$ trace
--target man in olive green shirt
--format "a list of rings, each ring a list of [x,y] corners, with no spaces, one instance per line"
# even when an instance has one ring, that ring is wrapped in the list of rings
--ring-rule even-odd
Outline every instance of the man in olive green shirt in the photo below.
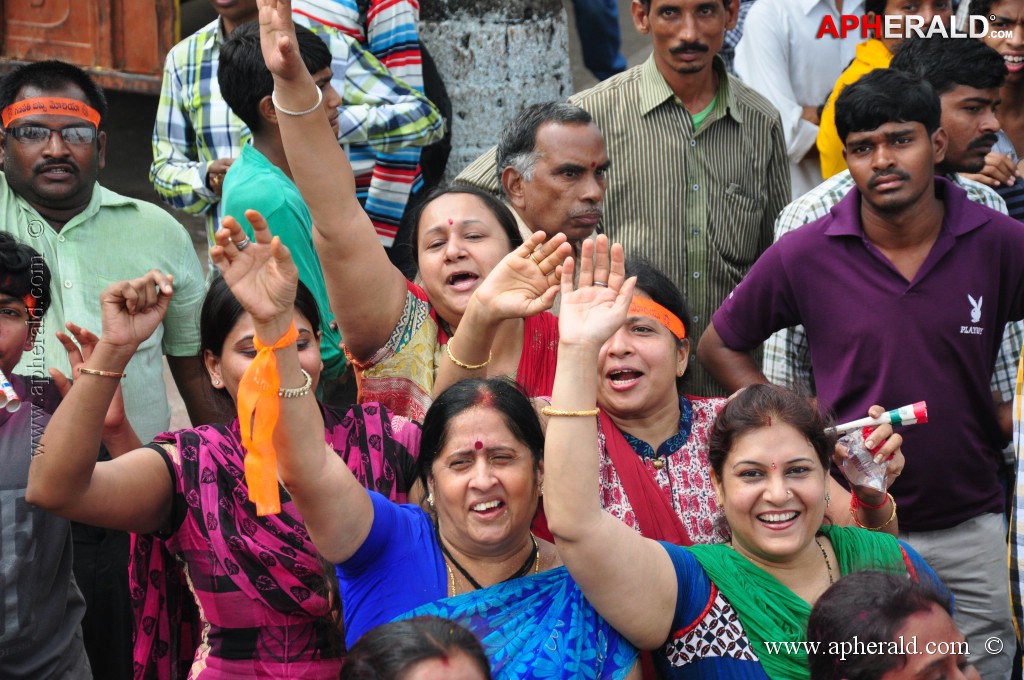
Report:
[[[652,39],[653,54],[647,61],[568,99],[589,112],[604,135],[612,165],[608,173],[602,231],[625,246],[627,256],[644,257],[676,283],[687,299],[693,327],[700,333],[707,326],[711,315],[773,239],[773,222],[790,197],[790,177],[784,137],[778,111],[763,97],[728,74],[719,56],[726,30],[736,24],[739,0],[634,0],[632,7],[635,28]],[[457,181],[493,187],[494,158],[490,151],[464,170]],[[702,397],[726,393],[690,356],[688,392]]]

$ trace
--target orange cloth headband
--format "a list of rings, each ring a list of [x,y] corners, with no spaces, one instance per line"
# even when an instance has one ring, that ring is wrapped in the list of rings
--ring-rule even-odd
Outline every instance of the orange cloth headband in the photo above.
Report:
[[[280,380],[274,350],[289,346],[298,339],[298,331],[293,321],[287,332],[273,346],[266,346],[257,337],[253,339],[257,354],[244,373],[239,385],[237,400],[237,405],[242,441],[246,454],[244,459],[245,475],[250,499],[255,503],[258,516],[277,514],[281,511],[275,450],[272,442],[273,432],[280,414],[279,392]]]
[[[96,110],[85,103],[74,99],[42,97],[36,97],[15,102],[4,109],[0,115],[4,128],[14,121],[27,115],[61,115],[81,118],[98,127],[101,119],[99,114]]]
[[[638,315],[650,317],[663,325],[680,340],[686,339],[685,327],[678,317],[661,305],[651,299],[634,296],[628,311],[630,315]]]

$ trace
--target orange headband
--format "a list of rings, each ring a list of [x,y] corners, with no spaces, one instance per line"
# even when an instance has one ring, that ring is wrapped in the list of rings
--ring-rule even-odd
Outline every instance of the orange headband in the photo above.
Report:
[[[27,115],[60,115],[76,117],[83,119],[98,127],[101,119],[99,114],[96,110],[85,103],[75,99],[43,97],[36,97],[15,102],[4,109],[0,115],[4,128],[14,121]]]
[[[280,383],[276,357],[273,350],[286,347],[297,341],[298,333],[294,321],[287,332],[273,345],[267,346],[254,336],[253,341],[258,354],[244,373],[238,388],[237,404],[242,442],[246,452],[244,460],[245,476],[249,491],[249,498],[255,503],[258,517],[280,513],[280,497],[279,493],[276,456],[272,438],[280,413],[279,393]]]
[[[646,316],[656,320],[664,326],[680,340],[686,339],[685,327],[678,317],[661,305],[651,299],[634,296],[628,310],[628,314]]]

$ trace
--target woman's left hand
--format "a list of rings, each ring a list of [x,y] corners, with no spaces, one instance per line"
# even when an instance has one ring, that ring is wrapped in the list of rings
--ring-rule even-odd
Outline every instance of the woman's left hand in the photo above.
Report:
[[[873,460],[877,465],[886,464],[885,489],[888,490],[902,472],[905,464],[905,459],[901,449],[903,440],[901,435],[893,433],[892,424],[883,424],[876,427],[865,440],[865,446],[870,450],[875,448],[880,441],[884,444],[873,454]],[[880,491],[869,487],[851,484],[851,491],[867,505],[877,505],[885,501],[887,491]],[[846,447],[837,443],[833,459],[840,471],[845,473],[842,463],[848,457]],[[869,408],[868,415],[872,417],[880,417],[886,410],[877,404]]]
[[[272,235],[264,218],[256,210],[248,210],[245,215],[254,230],[254,239],[250,240],[235,219],[229,216],[222,221],[222,228],[215,234],[216,244],[210,251],[211,258],[236,298],[257,324],[266,324],[276,321],[284,321],[285,329],[291,323],[298,282],[298,271],[287,248],[278,237]]]
[[[606,235],[599,235],[595,240],[583,242],[578,285],[574,290],[573,279],[575,263],[570,260],[563,269],[561,281],[562,300],[559,315],[560,342],[567,344],[588,345],[599,347],[620,328],[627,316],[636,283],[635,277],[626,280],[625,273],[624,252],[620,244],[609,245]]]
[[[495,322],[510,318],[525,318],[550,309],[558,292],[558,285],[562,262],[573,252],[564,234],[559,233],[548,240],[544,232],[538,231],[520,246],[504,257],[487,276],[474,293],[474,297],[481,304],[481,310],[490,317],[490,321]]]

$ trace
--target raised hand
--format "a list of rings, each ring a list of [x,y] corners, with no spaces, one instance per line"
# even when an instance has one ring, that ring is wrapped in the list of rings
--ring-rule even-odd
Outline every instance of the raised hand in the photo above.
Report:
[[[285,329],[291,323],[298,280],[298,271],[287,248],[277,236],[272,236],[266,221],[257,211],[248,210],[245,215],[254,230],[254,241],[248,238],[236,220],[228,215],[222,222],[222,227],[215,235],[216,245],[210,249],[211,258],[236,298],[258,325],[282,319],[286,320]]]
[[[162,321],[167,311],[173,291],[173,277],[154,269],[141,277],[112,284],[103,291],[100,297],[103,341],[116,348],[129,350],[133,353],[141,343],[150,337]]]
[[[559,329],[561,341],[567,343],[587,343],[599,346],[615,333],[626,319],[636,282],[635,277],[625,278],[624,253],[621,244],[615,244],[610,247],[606,236],[600,235],[593,241],[583,241],[578,288],[573,289],[573,277],[575,264],[571,258],[566,261],[561,271],[561,305],[559,315]]]
[[[473,294],[493,323],[510,318],[525,318],[550,309],[558,292],[558,285],[562,262],[573,252],[564,234],[559,233],[547,241],[544,232],[537,231],[520,246],[503,258],[489,274]]]
[[[265,62],[271,73],[276,77],[288,80],[302,80],[304,75],[309,79],[307,70],[299,52],[291,11],[291,0],[258,0],[261,45]]]
[[[81,368],[91,356],[93,351],[100,340],[94,333],[71,322],[66,322],[66,328],[72,335],[59,331],[55,334],[67,353],[71,367],[71,377],[77,380]],[[122,390],[119,384],[102,423],[105,429],[111,429],[123,426],[126,420]],[[56,368],[50,368],[49,373],[62,397],[66,396],[71,388],[71,380]]]

